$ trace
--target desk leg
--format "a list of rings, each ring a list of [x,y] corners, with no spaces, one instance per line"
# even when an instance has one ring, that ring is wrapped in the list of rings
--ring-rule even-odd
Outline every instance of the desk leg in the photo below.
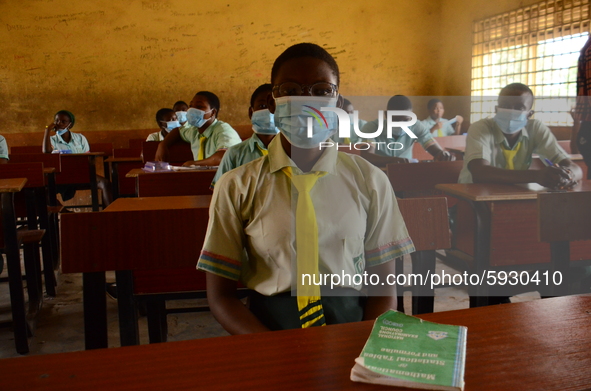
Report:
[[[1,193],[2,211],[2,220],[5,245],[4,250],[6,255],[9,284],[10,297],[16,349],[18,353],[25,354],[29,352],[28,341],[28,328],[27,324],[20,258],[20,254],[16,229],[16,220],[14,210],[13,197],[13,193]]]
[[[86,350],[104,348],[108,348],[107,314],[106,307],[105,280],[105,272],[92,272],[90,273],[83,273],[83,298],[84,316],[85,346]]]
[[[418,251],[410,255],[412,258],[412,268],[413,274],[419,274],[423,276],[423,284],[413,285],[412,310],[413,315],[428,313],[434,312],[434,290],[430,288],[429,281],[426,281],[427,275],[435,273],[436,255],[436,251]]]
[[[489,269],[490,263],[490,246],[491,224],[491,216],[490,211],[486,202],[470,202],[475,214],[476,220],[475,235],[474,258],[474,273],[478,274],[481,278],[484,271]],[[488,305],[488,287],[484,284],[469,287],[470,299],[470,307],[478,307]]]
[[[109,165],[110,163],[111,171],[110,169],[111,175],[112,188],[113,196],[113,200],[115,200],[119,198],[119,181],[118,166],[117,162],[110,162]]]
[[[48,295],[54,297],[56,296],[56,278],[54,272],[54,267],[58,262],[53,258],[57,252],[54,248],[54,244],[53,240],[55,233],[53,232],[55,228],[54,226],[50,224],[47,209],[47,203],[44,188],[36,190],[36,203],[38,211],[40,228],[46,230],[42,240],[43,268],[43,272],[45,279],[46,290]]]
[[[560,242],[550,242],[552,270],[554,272],[559,271],[562,275],[562,284],[558,286],[553,286],[552,292],[556,296],[563,296],[569,294],[569,282],[570,256],[570,242],[566,241]],[[552,276],[549,281],[553,281]]]
[[[138,317],[137,310],[133,293],[133,275],[132,271],[116,271],[116,277],[118,300],[119,321],[121,346],[139,345]]]
[[[90,182],[91,188],[92,210],[95,211],[99,211],[98,189],[97,182],[95,160],[95,155],[88,155],[89,166]]]

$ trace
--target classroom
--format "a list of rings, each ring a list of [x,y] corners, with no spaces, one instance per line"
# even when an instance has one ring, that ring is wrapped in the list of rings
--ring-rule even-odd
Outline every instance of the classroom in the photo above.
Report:
[[[0,164],[4,259],[0,274],[0,376],[7,379],[6,389],[82,389],[94,384],[100,388],[250,389],[303,388],[316,389],[371,389],[381,386],[350,381],[350,373],[378,314],[370,311],[387,306],[424,320],[468,327],[465,368],[459,389],[487,389],[588,389],[591,385],[588,315],[591,303],[591,186],[588,151],[578,140],[588,133],[577,76],[579,56],[591,29],[590,0],[375,0],[367,2],[299,1],[295,3],[234,0],[204,3],[185,0],[104,1],[28,0],[22,3],[1,2],[3,60],[0,64],[0,110],[5,116],[6,164]],[[307,167],[307,147],[292,141],[279,123],[280,100],[314,92],[319,83],[352,102],[366,134],[382,110],[403,110],[417,118],[406,135],[421,127],[426,130],[402,154],[385,147],[405,143],[400,136],[360,140],[359,144],[333,136]],[[205,116],[216,108],[214,122],[234,129],[233,142],[207,153],[201,125],[183,124],[173,104],[180,101]],[[255,88],[268,83],[269,113],[275,112],[276,143],[255,130]],[[258,136],[261,158],[240,168],[224,166],[232,146]],[[337,147],[343,168],[327,168],[308,192],[290,204],[299,178],[326,162]],[[487,120],[506,136],[498,151],[475,152],[473,137]],[[90,148],[59,153],[58,115],[69,117],[68,134],[82,134]],[[367,294],[355,316],[343,315],[349,302],[323,289],[330,285]],[[294,165],[278,180],[252,174],[274,166],[278,149]],[[303,290],[288,267],[306,268],[308,281],[322,280],[323,290]],[[309,199],[316,231],[296,229],[303,209]],[[313,198],[323,190],[333,198],[351,192],[351,178],[366,178],[351,200]],[[330,77],[309,82],[316,62],[330,66]],[[313,305],[319,301],[323,327],[309,327]],[[508,130],[523,112],[522,126],[506,133],[498,120],[505,111]],[[336,254],[352,258],[339,269],[324,262]],[[447,117],[451,136],[428,128]],[[387,275],[396,282],[380,289],[370,278]],[[289,50],[302,42],[314,44],[304,56]],[[523,97],[524,108],[502,105],[510,98]],[[149,134],[161,131],[166,142],[145,141]],[[285,84],[299,84],[299,94],[283,93]],[[446,110],[438,120],[430,114],[437,103]],[[200,128],[191,141],[183,129]],[[295,328],[285,306],[295,307]],[[292,221],[278,213],[285,204]],[[334,238],[323,238],[322,228],[328,228]],[[248,258],[266,260],[246,266]],[[545,335],[544,323],[556,330]],[[305,264],[300,253],[315,259]]]

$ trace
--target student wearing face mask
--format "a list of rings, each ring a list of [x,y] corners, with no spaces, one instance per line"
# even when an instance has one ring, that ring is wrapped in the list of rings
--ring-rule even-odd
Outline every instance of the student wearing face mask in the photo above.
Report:
[[[362,151],[362,156],[374,164],[380,166],[384,166],[391,163],[408,163],[413,159],[412,152],[414,143],[418,141],[426,151],[432,155],[435,161],[446,161],[455,160],[455,157],[447,151],[443,150],[433,138],[429,130],[419,121],[407,128],[418,137],[413,138],[400,127],[393,128],[392,133],[393,138],[388,138],[386,120],[377,119],[368,123],[363,127],[362,132],[367,133],[374,133],[382,126],[382,131],[377,137],[372,140],[371,147],[366,151]],[[401,95],[395,95],[388,100],[387,110],[406,111],[412,111],[412,103],[408,97]],[[392,117],[393,121],[403,122],[412,120],[412,117]]]
[[[271,92],[272,87],[271,84],[263,84],[254,91],[251,97],[249,111],[248,113],[252,123],[253,135],[248,139],[239,144],[230,147],[225,153],[219,166],[211,186],[213,188],[220,177],[225,173],[244,164],[259,158],[268,154],[267,147],[279,130],[275,127],[274,116],[267,108],[267,99]]]
[[[177,118],[181,125],[184,125],[187,121],[187,117],[186,117],[189,107],[186,102],[182,101],[177,101],[173,106],[173,110],[176,114]]]
[[[216,184],[211,204],[207,234],[197,267],[207,272],[207,295],[212,314],[230,334],[241,334],[280,329],[300,328],[373,319],[385,311],[397,306],[395,285],[370,285],[354,279],[344,279],[333,287],[302,282],[302,278],[309,273],[317,278],[321,274],[360,276],[365,272],[386,282],[386,276],[394,273],[394,259],[414,250],[388,179],[382,171],[360,157],[338,151],[335,145],[324,147],[319,144],[329,139],[338,129],[337,114],[321,108],[342,107],[338,93],[339,69],[333,57],[320,46],[309,43],[301,43],[288,48],[276,59],[271,72],[272,94],[268,100],[269,109],[280,132],[268,145],[268,155],[245,164],[223,175]],[[249,309],[236,297],[238,280],[252,291]]]
[[[162,141],[166,136],[171,131],[180,127],[181,125],[177,118],[176,112],[172,109],[164,108],[159,110],[156,114],[156,121],[161,131],[152,133],[147,137],[146,141]]]
[[[43,153],[72,153],[76,154],[90,152],[90,147],[86,138],[81,133],[74,133],[69,130],[75,125],[75,118],[74,114],[66,110],[61,110],[56,113],[53,122],[46,126],[43,139],[42,150]],[[111,183],[104,177],[97,175],[97,187],[101,190],[103,205],[105,207],[109,205],[112,200]],[[62,195],[62,200],[66,201],[74,197],[76,190],[72,185],[57,185],[57,192]],[[50,137],[51,131],[56,133]]]
[[[230,125],[217,119],[220,109],[220,101],[216,95],[207,91],[201,91],[196,94],[191,101],[187,113],[187,122],[179,128],[171,131],[159,145],[155,157],[155,161],[168,161],[168,148],[177,142],[182,141],[190,143],[195,161],[184,162],[185,166],[197,165],[212,166],[218,166],[227,148],[241,142],[239,135]]]
[[[549,128],[540,121],[531,118],[534,113],[532,109],[534,98],[530,87],[520,83],[506,85],[500,92],[495,117],[483,119],[471,125],[468,131],[463,167],[459,179],[459,183],[537,183],[548,188],[571,188],[582,176],[581,168],[569,159],[567,154],[559,145]],[[548,166],[540,170],[529,170],[534,152],[540,156]]]
[[[353,144],[364,141],[358,136],[354,130],[354,119],[355,121],[354,112],[354,106],[348,99],[344,98],[343,99],[342,109],[347,112],[349,116],[350,124],[350,138],[339,138],[337,132],[330,139],[340,144]],[[367,121],[357,118],[357,124],[358,128],[360,131],[367,122]]]

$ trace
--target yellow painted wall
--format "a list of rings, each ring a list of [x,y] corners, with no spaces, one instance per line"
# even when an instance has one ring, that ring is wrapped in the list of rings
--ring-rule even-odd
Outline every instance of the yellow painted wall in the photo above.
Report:
[[[189,101],[198,90],[209,90],[219,95],[222,105],[220,118],[232,124],[248,124],[247,110],[250,93],[261,83],[269,82],[272,62],[289,45],[306,41],[320,44],[336,57],[342,72],[341,92],[345,95],[430,95],[439,92],[440,62],[440,42],[434,38],[430,26],[441,24],[442,2],[430,0],[388,0],[359,2],[300,0],[296,2],[236,0],[202,2],[193,0],[133,0],[129,1],[83,0],[24,0],[19,2],[0,1],[2,60],[0,64],[0,109],[5,119],[2,133],[41,131],[57,110],[68,109],[78,116],[75,131],[114,130],[155,127],[154,116],[158,108],[169,107],[178,99]],[[460,7],[460,2],[450,1],[454,9]]]

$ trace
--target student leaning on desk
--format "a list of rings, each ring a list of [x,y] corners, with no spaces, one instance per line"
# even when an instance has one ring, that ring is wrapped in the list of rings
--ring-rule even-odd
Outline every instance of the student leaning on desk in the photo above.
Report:
[[[537,183],[548,188],[571,188],[582,178],[582,172],[579,166],[573,163],[565,152],[559,145],[549,128],[540,121],[531,118],[534,113],[532,109],[534,98],[530,87],[520,83],[506,85],[500,92],[495,117],[481,120],[471,125],[468,132],[464,157],[464,164],[459,179],[459,183]],[[529,170],[534,152],[544,159],[547,166],[539,170]]]
[[[286,49],[275,61],[270,75],[274,93],[267,102],[280,132],[269,145],[269,154],[224,174],[216,184],[211,204],[208,229],[197,267],[207,272],[207,295],[212,314],[230,334],[241,334],[280,329],[307,327],[372,319],[397,305],[396,285],[368,286],[368,298],[359,293],[363,286],[352,281],[343,281],[331,291],[309,283],[301,283],[302,274],[356,275],[365,273],[379,276],[385,282],[387,274],[394,274],[394,259],[415,250],[403,221],[391,186],[383,172],[358,156],[338,152],[335,146],[319,149],[320,143],[326,141],[337,129],[336,114],[322,111],[324,120],[313,121],[313,138],[307,137],[307,120],[322,107],[336,107],[341,101],[338,94],[339,70],[334,58],[322,48],[314,44],[302,43]],[[236,296],[238,280],[254,292],[248,309]]]
[[[159,145],[155,157],[155,161],[168,161],[168,148],[178,142],[182,141],[190,143],[193,154],[195,160],[184,163],[185,166],[192,165],[218,166],[227,148],[241,142],[239,135],[230,125],[217,119],[220,109],[220,100],[214,93],[207,91],[200,91],[194,96],[189,105],[190,107],[187,112],[187,122],[180,127],[170,131],[163,141]]]

